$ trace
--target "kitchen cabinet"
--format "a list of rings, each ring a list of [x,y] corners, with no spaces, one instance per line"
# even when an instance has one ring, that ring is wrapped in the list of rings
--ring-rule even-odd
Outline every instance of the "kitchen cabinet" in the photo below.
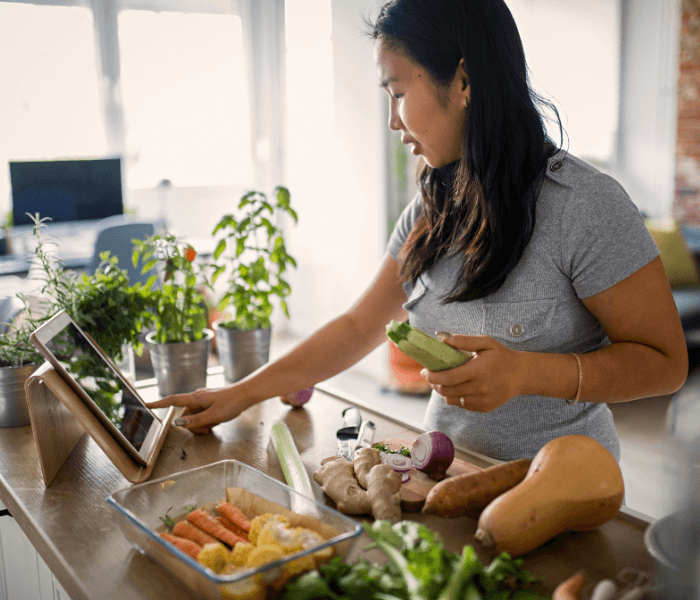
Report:
[[[11,515],[7,513],[0,515],[0,600],[23,600],[27,599],[46,600],[70,600],[69,596],[54,577],[49,568]],[[6,508],[0,501],[0,512],[4,512]]]

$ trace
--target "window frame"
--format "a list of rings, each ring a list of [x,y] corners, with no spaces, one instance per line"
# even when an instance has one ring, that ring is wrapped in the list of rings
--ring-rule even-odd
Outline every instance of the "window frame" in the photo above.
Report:
[[[284,82],[284,0],[0,0],[0,2],[55,6],[77,6],[91,9],[95,26],[95,43],[98,60],[98,79],[101,83],[100,93],[108,154],[124,156],[126,151],[124,117],[120,93],[120,63],[117,21],[120,10],[140,10],[216,14],[235,14],[241,16],[249,78],[251,121],[251,147],[254,171],[253,184],[263,189],[283,182]]]

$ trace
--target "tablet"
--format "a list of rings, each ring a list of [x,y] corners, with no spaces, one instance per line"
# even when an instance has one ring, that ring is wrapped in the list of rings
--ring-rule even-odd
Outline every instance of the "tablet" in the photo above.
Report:
[[[153,452],[156,441],[163,425],[160,419],[146,405],[135,389],[112,361],[89,335],[80,328],[67,312],[61,311],[33,332],[31,336],[32,342],[46,359],[72,388],[137,464],[146,466]]]

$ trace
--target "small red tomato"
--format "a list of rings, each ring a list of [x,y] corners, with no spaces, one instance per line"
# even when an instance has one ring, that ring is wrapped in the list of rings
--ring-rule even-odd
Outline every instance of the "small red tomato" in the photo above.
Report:
[[[196,256],[196,252],[192,247],[188,247],[186,251],[185,257],[189,262],[193,262]]]

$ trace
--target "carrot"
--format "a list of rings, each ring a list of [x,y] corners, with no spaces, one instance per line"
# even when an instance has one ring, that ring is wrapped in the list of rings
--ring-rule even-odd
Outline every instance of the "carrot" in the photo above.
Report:
[[[187,514],[187,521],[201,530],[209,534],[232,547],[239,542],[244,541],[241,537],[236,535],[227,529],[222,525],[208,512],[202,509],[196,509]]]
[[[433,486],[428,494],[422,511],[448,518],[461,516],[482,509],[497,497],[512,488],[524,479],[531,463],[531,459],[521,459],[492,466],[480,471],[467,473],[447,478]]]
[[[559,584],[552,595],[552,600],[579,600],[579,594],[585,583],[585,572],[580,571],[568,579]]]
[[[243,512],[235,505],[229,502],[222,502],[216,507],[219,513],[233,523],[242,529],[247,533],[250,532],[251,524]]]
[[[217,542],[217,539],[185,520],[177,522],[173,528],[172,533],[177,536],[188,539],[202,546],[208,543],[213,543]]]
[[[164,533],[160,533],[160,537],[167,541],[196,560],[203,547],[188,539],[182,538],[178,536],[163,532]]]
[[[217,516],[216,520],[227,529],[236,535],[242,538],[244,541],[249,542],[248,533],[230,521],[226,518],[222,516]]]

